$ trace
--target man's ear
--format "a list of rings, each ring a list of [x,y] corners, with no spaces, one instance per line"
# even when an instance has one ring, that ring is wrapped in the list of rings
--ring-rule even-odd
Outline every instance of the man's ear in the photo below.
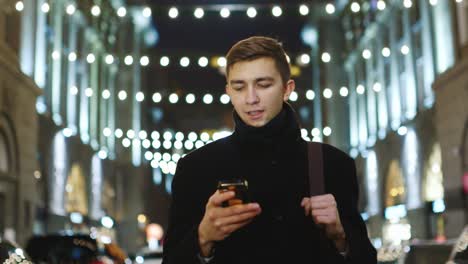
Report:
[[[291,79],[287,81],[285,88],[284,96],[283,97],[283,101],[285,101],[286,102],[289,98],[290,94],[295,90],[295,81]]]

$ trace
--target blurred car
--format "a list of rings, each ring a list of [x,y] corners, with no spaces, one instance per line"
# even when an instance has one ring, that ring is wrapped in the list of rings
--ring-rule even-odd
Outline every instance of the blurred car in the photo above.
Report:
[[[96,240],[87,235],[69,235],[53,234],[55,235],[35,236],[30,239],[27,244],[26,251],[33,261],[37,263],[61,264],[68,263],[100,263],[98,260],[98,248]]]
[[[146,249],[145,249],[136,254],[133,263],[140,264],[161,264],[162,262],[163,251],[162,248],[159,248],[154,250]]]
[[[0,239],[0,263],[11,263],[11,264],[15,263],[28,264],[32,263],[28,257],[25,253],[23,249],[13,243],[6,241],[1,241]]]
[[[99,243],[96,239],[87,234],[80,234],[66,232],[62,233],[41,236],[36,236],[30,239],[25,250],[31,257],[34,262],[41,263],[59,264],[68,263],[113,264],[124,264],[126,259],[128,258],[124,251],[114,243],[107,244]]]

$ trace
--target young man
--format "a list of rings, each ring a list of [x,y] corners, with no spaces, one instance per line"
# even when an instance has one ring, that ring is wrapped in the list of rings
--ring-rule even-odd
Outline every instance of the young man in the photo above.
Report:
[[[327,194],[310,197],[309,190],[307,143],[301,137],[300,128],[293,109],[286,102],[295,87],[294,81],[290,79],[290,70],[283,47],[276,40],[265,37],[252,37],[236,43],[227,54],[227,81],[226,90],[234,107],[235,132],[230,136],[212,143],[189,154],[179,161],[172,188],[173,194],[168,232],[165,240],[163,264],[214,263],[218,264],[279,263],[352,263],[367,264],[376,263],[376,253],[367,236],[366,228],[357,210],[358,190],[354,161],[343,152],[327,144],[322,144],[325,190]],[[233,192],[218,192],[218,181],[227,179],[242,179],[248,181],[248,192],[251,202],[224,207],[222,203],[235,197]]]

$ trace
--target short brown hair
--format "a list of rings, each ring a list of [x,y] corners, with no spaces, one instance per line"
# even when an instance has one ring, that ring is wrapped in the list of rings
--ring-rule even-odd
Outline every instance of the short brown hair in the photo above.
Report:
[[[254,60],[263,57],[268,57],[274,60],[276,67],[280,74],[284,85],[290,78],[290,66],[287,60],[286,54],[280,42],[272,38],[261,36],[254,36],[237,42],[228,52],[227,55],[226,76],[228,76],[230,68],[237,62]]]

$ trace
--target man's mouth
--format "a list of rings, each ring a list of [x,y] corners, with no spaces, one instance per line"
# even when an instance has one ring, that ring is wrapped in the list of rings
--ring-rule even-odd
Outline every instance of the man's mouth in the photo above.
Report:
[[[257,118],[261,117],[264,111],[265,110],[256,110],[252,111],[248,111],[247,113],[249,117],[253,119],[257,119]]]

